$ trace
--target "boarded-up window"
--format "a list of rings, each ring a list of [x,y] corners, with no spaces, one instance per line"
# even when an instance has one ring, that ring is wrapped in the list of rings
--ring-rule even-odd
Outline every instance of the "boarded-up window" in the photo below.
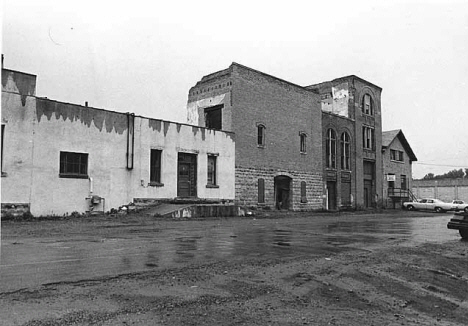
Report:
[[[301,203],[307,203],[307,194],[306,183],[307,182],[303,181],[301,183]]]
[[[217,157],[214,155],[208,155],[207,177],[207,184],[210,185],[217,185],[216,170],[216,165]]]
[[[265,190],[264,179],[260,178],[259,180],[258,178],[258,203],[264,203],[265,201]]]
[[[161,182],[161,150],[151,149],[150,166],[150,182],[159,183]]]
[[[341,202],[342,206],[350,206],[351,204],[351,183],[342,183],[341,186]]]
[[[62,152],[60,152],[60,171],[59,177],[66,178],[88,178],[87,170],[88,164],[88,154],[86,153]]]

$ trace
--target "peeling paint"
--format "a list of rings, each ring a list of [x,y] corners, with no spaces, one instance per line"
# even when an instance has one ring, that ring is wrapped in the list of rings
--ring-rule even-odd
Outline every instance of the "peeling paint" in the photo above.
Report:
[[[170,122],[164,121],[164,136],[166,136],[170,125]]]
[[[181,124],[177,123],[176,122],[177,133],[180,133],[181,128]]]
[[[198,111],[200,108],[204,108],[221,104],[224,104],[224,101],[226,94],[222,94],[216,96],[200,100],[193,102],[189,102],[187,105],[187,122],[190,124],[198,125],[199,121],[199,116]]]
[[[161,120],[149,119],[148,120],[148,125],[153,131],[156,130],[157,132],[161,132]]]
[[[36,102],[36,107],[37,121],[41,122],[42,117],[45,116],[49,122],[53,115],[56,120],[63,119],[63,121],[69,120],[72,122],[80,122],[90,128],[92,121],[96,128],[102,131],[105,123],[106,132],[110,133],[114,130],[121,135],[128,129],[126,115],[115,112],[94,109],[71,104],[52,101],[38,98]]]
[[[21,96],[22,106],[26,106],[26,100],[27,96],[35,96],[36,84],[36,76],[25,74],[19,72],[9,71],[2,68],[2,90],[10,92],[19,93]]]
[[[206,129],[202,128],[201,127],[202,140],[204,141],[206,137]]]
[[[200,128],[195,126],[192,126],[192,131],[194,135],[195,136],[196,136]]]

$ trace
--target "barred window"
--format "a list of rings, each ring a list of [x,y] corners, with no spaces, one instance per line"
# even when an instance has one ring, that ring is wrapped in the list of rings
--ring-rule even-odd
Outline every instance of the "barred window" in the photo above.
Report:
[[[60,160],[59,177],[66,178],[88,178],[88,153],[63,152],[61,150],[60,155]]]

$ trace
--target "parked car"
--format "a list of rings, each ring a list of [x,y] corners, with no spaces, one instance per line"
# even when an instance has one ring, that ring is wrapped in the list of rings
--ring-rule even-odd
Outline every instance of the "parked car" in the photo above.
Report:
[[[453,200],[452,202],[455,211],[464,210],[466,212],[468,212],[468,203],[466,203],[462,200]]]
[[[459,212],[455,213],[452,219],[448,222],[447,227],[450,229],[457,229],[463,239],[468,239],[468,212]]]
[[[455,208],[454,204],[444,202],[438,199],[428,198],[423,198],[425,199],[420,199],[416,201],[410,202],[404,202],[403,204],[403,208],[405,208],[409,210],[432,210],[438,212],[442,212],[450,210],[455,210]]]

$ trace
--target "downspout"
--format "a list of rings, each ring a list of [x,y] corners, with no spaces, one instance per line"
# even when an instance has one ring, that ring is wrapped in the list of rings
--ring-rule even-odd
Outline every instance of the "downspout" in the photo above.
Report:
[[[135,115],[132,113],[127,113],[127,149],[126,153],[127,163],[127,169],[131,170],[133,169],[134,161],[134,127]]]

